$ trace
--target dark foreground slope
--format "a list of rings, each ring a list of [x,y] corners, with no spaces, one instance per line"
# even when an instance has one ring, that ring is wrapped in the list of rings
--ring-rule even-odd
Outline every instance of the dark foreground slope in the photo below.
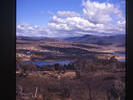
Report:
[[[22,66],[17,70],[16,87],[16,100],[124,100],[125,98],[125,67],[124,63],[120,62],[119,61],[118,63],[116,59],[104,60],[97,59],[89,60],[85,59],[81,58],[83,59],[79,59],[71,65],[67,65],[63,66],[57,64],[50,66],[46,66],[39,68],[37,67],[33,64],[29,64],[25,65],[20,61],[16,63],[20,66]]]

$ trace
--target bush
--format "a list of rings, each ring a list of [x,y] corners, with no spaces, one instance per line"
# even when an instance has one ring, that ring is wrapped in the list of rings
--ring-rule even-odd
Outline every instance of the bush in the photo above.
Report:
[[[53,66],[43,66],[42,70],[49,71],[54,71],[55,70]]]
[[[23,64],[23,68],[22,66],[23,72],[30,71],[37,71],[37,70],[36,66],[32,63],[28,63],[30,64]]]
[[[60,66],[58,63],[54,65],[55,70],[59,70],[59,66]]]
[[[119,97],[119,100],[125,100],[125,85],[122,81],[118,80],[115,80],[113,84],[112,83],[112,87],[110,87],[110,89],[108,91],[108,99],[111,100],[118,100]]]
[[[79,79],[80,79],[80,71],[76,71],[76,78]]]

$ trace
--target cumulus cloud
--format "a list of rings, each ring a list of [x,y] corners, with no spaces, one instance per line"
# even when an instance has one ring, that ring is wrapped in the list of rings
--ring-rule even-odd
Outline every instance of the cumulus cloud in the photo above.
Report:
[[[35,35],[43,36],[58,37],[66,37],[77,36],[81,36],[87,34],[92,34],[99,35],[108,34],[106,35],[125,33],[125,19],[122,15],[122,13],[118,6],[108,3],[101,3],[93,1],[87,0],[87,1],[82,3],[83,7],[83,13],[82,15],[76,12],[70,11],[57,11],[51,18],[47,26],[43,27],[43,28],[39,26],[20,25],[17,26],[18,34],[22,34]]]
[[[24,24],[20,24],[22,25],[17,25],[17,36],[48,36],[48,32],[49,33],[46,28],[45,30],[45,27],[42,27],[38,25],[32,25]]]
[[[85,7],[83,10],[84,18],[85,18],[90,21],[94,23],[106,23],[113,20],[112,17],[113,16],[115,16],[116,19],[117,17],[121,19],[122,18],[122,14],[120,10],[119,11],[118,7],[112,4],[108,3],[91,2],[90,0],[89,0],[85,2],[83,2],[83,6]]]
[[[109,35],[114,34],[120,34],[125,32],[125,20],[123,16],[122,17],[122,12],[118,9],[120,8],[114,5],[109,3],[105,3],[93,2],[89,0],[88,0],[82,4],[84,6],[83,11],[83,16],[80,15],[80,14],[68,11],[59,11],[53,16],[48,24],[48,28],[52,31],[52,33],[57,35],[58,36],[62,36],[62,34],[65,36],[76,36],[87,34],[93,34],[100,35],[105,34]]]

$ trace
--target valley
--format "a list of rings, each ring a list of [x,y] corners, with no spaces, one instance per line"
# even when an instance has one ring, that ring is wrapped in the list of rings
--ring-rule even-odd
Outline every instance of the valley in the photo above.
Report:
[[[118,54],[116,55],[115,55],[117,59],[125,59],[125,57],[120,55],[120,54],[116,52],[121,52],[122,50],[125,54],[125,48],[123,46],[119,46],[118,48],[118,44],[114,44],[116,43],[109,45],[101,45],[92,43],[74,42],[65,40],[47,39],[43,38],[45,39],[35,40],[28,39],[30,40],[21,39],[18,39],[17,42],[16,47],[17,56],[21,57],[22,59],[29,60],[44,60],[61,59],[73,59],[77,57],[83,56],[100,56],[98,55],[105,56],[112,56],[114,54]]]
[[[115,43],[109,43],[105,45],[105,43],[97,43],[97,40],[93,40],[93,42],[87,43],[89,42],[77,41],[72,41],[64,39],[46,38],[19,37],[17,37],[16,44],[16,100],[124,100],[125,96],[125,70],[126,68],[124,58],[125,60],[125,48],[123,43],[119,41]]]

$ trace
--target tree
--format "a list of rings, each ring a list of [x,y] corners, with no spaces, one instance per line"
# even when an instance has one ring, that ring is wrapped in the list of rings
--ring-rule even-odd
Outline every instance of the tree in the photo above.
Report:
[[[22,69],[23,69],[24,74],[26,71],[36,71],[37,70],[36,66],[32,63],[28,63],[30,64],[24,64]]]
[[[117,58],[116,60],[115,56],[113,56],[110,58],[110,62],[117,62]]]
[[[79,79],[80,79],[80,71],[76,70],[76,78]]]
[[[108,99],[111,100],[124,100],[125,98],[125,84],[121,81],[118,80],[114,81],[114,82],[108,91]]]
[[[64,86],[63,96],[66,97],[70,97],[70,92],[69,88],[65,87]]]
[[[55,70],[59,70],[59,64],[57,63],[54,65],[55,69]]]

